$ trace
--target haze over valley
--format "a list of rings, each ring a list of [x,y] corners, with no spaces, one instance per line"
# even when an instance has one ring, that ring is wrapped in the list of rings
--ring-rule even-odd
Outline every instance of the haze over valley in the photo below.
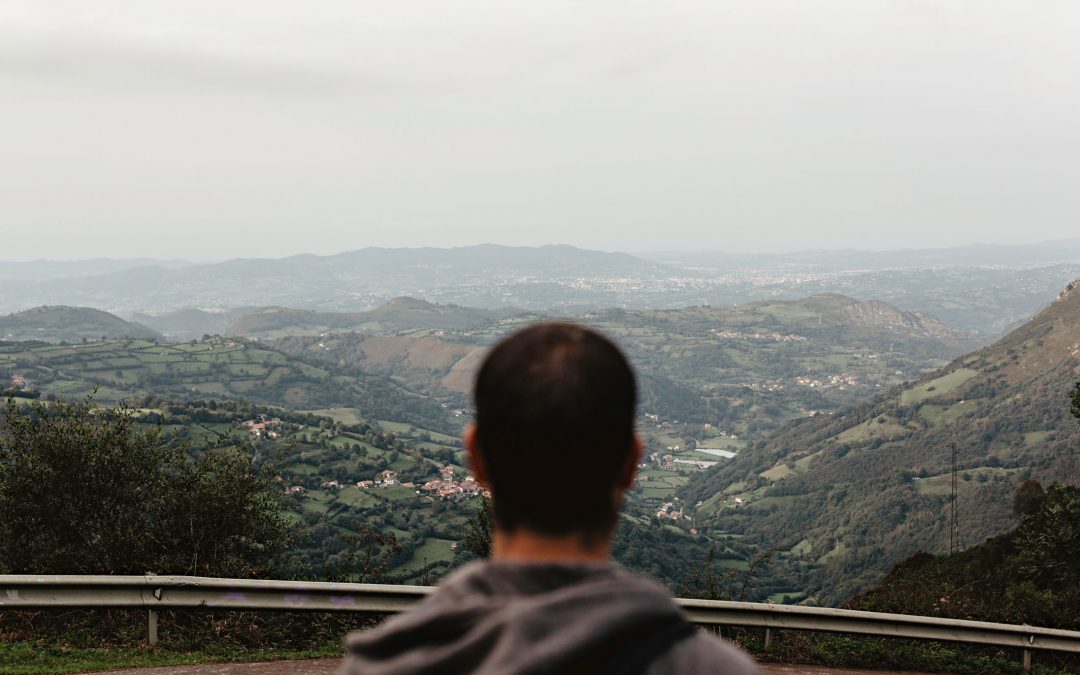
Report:
[[[952,327],[993,339],[1033,314],[1066,283],[1080,275],[1080,239],[1027,246],[987,246],[887,252],[815,251],[782,255],[736,255],[716,253],[629,255],[558,246],[536,248],[483,245],[449,249],[365,249],[329,256],[300,255],[281,259],[240,259],[196,265],[175,261],[101,260],[78,262],[0,262],[5,291],[0,297],[0,312],[14,312],[44,305],[76,305],[99,309],[151,325],[159,321],[164,333],[179,340],[222,330],[238,309],[269,306],[338,312],[370,310],[396,297],[407,296],[432,302],[490,309],[514,309],[564,314],[602,308],[664,309],[704,305],[725,306],[769,299],[796,299],[819,293],[838,293],[862,300],[881,300],[902,309],[929,313]],[[210,312],[216,316],[191,314],[191,310]],[[187,321],[173,313],[188,310]]]

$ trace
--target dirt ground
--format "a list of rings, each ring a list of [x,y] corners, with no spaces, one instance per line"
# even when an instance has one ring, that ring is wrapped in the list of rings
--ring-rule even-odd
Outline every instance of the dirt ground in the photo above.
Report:
[[[149,668],[110,671],[110,675],[303,675],[334,675],[341,663],[341,659],[317,659],[319,660],[285,661],[266,663],[218,664]],[[910,672],[855,670],[796,665],[762,664],[761,668],[763,675],[865,675],[869,673],[888,675],[918,675]]]

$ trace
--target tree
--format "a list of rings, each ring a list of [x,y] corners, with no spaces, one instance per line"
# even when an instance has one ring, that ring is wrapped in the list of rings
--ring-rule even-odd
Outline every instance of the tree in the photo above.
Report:
[[[492,543],[492,535],[493,515],[491,497],[482,494],[480,505],[468,522],[463,537],[463,546],[470,553],[478,558],[486,558],[490,556]]]
[[[1046,495],[1044,490],[1038,480],[1029,478],[1022,483],[1017,489],[1014,495],[1013,514],[1015,518],[1022,519],[1027,516],[1031,516],[1037,513],[1045,500]]]
[[[1080,420],[1080,382],[1077,383],[1072,392],[1071,397],[1071,414]]]
[[[1022,518],[1018,538],[1019,560],[1021,573],[1040,587],[1053,589],[1076,588],[1080,583],[1080,563],[1075,554],[1080,548],[1080,488],[1058,484],[1049,487],[1042,502],[1036,510]]]
[[[346,549],[327,563],[324,576],[329,581],[365,583],[378,583],[386,581],[395,556],[401,553],[402,548],[392,532],[384,535],[364,525],[358,525],[356,535],[346,535]]]
[[[255,576],[270,573],[288,539],[289,530],[281,502],[280,488],[271,481],[271,466],[257,471],[248,449],[226,437],[195,459],[189,458],[186,447],[165,443],[159,428],[144,425],[131,408],[99,409],[92,401],[18,404],[10,398],[0,422],[0,571],[11,573],[80,574],[195,574],[211,576]]]

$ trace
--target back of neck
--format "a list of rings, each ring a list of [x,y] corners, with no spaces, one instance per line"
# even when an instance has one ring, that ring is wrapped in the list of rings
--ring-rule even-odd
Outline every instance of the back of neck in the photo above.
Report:
[[[509,533],[497,527],[493,535],[492,560],[501,561],[547,563],[562,563],[607,562],[611,560],[612,547],[610,538],[601,536],[591,537],[580,534],[560,535],[546,535],[519,529]]]

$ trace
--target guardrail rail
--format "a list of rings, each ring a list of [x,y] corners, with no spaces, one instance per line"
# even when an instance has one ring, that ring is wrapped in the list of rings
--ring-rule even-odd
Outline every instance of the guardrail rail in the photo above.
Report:
[[[156,645],[158,612],[163,609],[193,609],[395,613],[403,611],[433,591],[433,587],[398,585],[231,579],[177,576],[0,575],[0,611],[26,609],[116,608],[145,609],[148,613],[148,644]],[[1032,651],[1041,650],[1080,653],[1080,632],[1031,626],[885,613],[764,603],[676,599],[693,623],[703,626],[764,627],[766,649],[770,646],[774,630],[795,630],[963,643],[1021,649],[1024,668],[1030,669]]]

